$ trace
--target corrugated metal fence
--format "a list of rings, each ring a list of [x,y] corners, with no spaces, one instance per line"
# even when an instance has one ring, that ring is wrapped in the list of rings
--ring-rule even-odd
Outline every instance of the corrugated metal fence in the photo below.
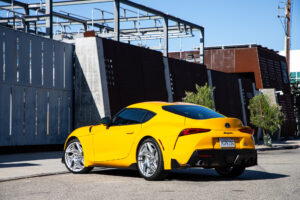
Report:
[[[0,26],[0,146],[4,146],[46,144],[62,144],[68,134],[72,129],[72,101],[73,47],[72,45],[24,33]]]

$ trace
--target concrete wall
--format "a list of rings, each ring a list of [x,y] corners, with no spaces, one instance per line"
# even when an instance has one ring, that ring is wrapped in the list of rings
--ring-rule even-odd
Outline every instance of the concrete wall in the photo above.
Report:
[[[108,92],[106,74],[104,61],[103,48],[102,40],[94,37],[90,37],[84,38],[77,39],[75,44],[76,48],[75,83],[75,128],[88,125],[94,125],[99,123],[101,118],[106,116],[110,116],[110,110]]]

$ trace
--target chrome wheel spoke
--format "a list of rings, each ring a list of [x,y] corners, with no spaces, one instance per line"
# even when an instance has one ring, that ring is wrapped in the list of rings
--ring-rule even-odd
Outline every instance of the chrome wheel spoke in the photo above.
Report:
[[[154,153],[152,152],[154,151],[150,143],[146,143],[147,145],[147,147],[150,153]]]
[[[78,153],[82,153],[82,149],[81,145],[77,142],[75,143],[77,150],[80,152]]]
[[[138,166],[140,170],[140,171],[144,176],[149,177],[153,175],[156,171],[158,166],[158,151],[156,147],[153,143],[149,142],[147,142],[143,144],[139,150],[138,155]]]
[[[65,161],[67,166],[70,170],[74,172],[78,172],[82,170],[84,167],[84,161],[82,148],[80,142],[74,142],[69,145],[68,146],[65,152]]]

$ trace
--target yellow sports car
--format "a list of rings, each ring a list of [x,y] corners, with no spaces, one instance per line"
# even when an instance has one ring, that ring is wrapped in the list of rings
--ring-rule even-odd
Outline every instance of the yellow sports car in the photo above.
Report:
[[[133,167],[137,168],[141,176],[148,180],[155,180],[164,178],[169,170],[192,167],[215,168],[220,175],[227,177],[235,177],[241,175],[244,171],[246,167],[252,166],[257,164],[257,154],[254,143],[253,136],[253,130],[249,127],[244,127],[239,119],[226,117],[208,108],[194,104],[182,103],[152,102],[145,102],[131,105],[123,109],[111,119],[106,117],[102,119],[99,125],[83,127],[75,130],[68,136],[64,148],[64,154],[62,159],[68,170],[74,173],[84,173],[88,172],[95,166],[120,167]]]

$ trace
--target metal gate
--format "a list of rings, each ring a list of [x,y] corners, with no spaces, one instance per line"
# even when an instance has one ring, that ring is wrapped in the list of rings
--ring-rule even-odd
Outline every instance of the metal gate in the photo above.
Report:
[[[72,91],[73,61],[73,45],[68,44],[48,39],[17,31],[4,27],[0,27],[0,128],[0,146],[5,146],[47,144],[62,144],[72,129]]]

